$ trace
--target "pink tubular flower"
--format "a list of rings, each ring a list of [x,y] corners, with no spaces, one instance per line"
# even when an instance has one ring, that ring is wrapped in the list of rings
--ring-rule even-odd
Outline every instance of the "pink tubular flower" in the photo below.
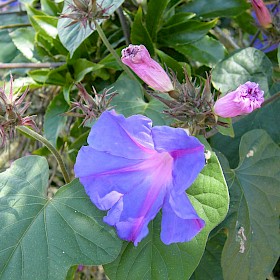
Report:
[[[152,88],[159,91],[164,92],[168,92],[174,90],[172,83],[169,77],[162,67],[156,61],[152,59],[148,51],[144,45],[138,45],[140,46],[130,44],[129,47],[122,50],[122,59],[121,57],[122,62],[128,66],[146,83]]]
[[[122,115],[118,115],[115,111],[105,111],[93,126],[88,138],[88,146],[83,146],[79,151],[74,169],[75,174],[80,180],[92,202],[101,210],[108,210],[107,215],[103,220],[108,224],[115,227],[120,238],[132,242],[136,245],[148,234],[148,224],[158,213],[162,208],[161,239],[166,245],[177,242],[187,242],[200,232],[205,223],[197,214],[185,191],[195,180],[205,164],[204,147],[195,137],[189,136],[182,128],[173,128],[166,126],[152,126],[151,120],[141,115],[136,115],[126,118]]]
[[[251,3],[255,12],[260,25],[261,26],[264,28],[268,28],[272,26],[272,18],[270,13],[268,9],[262,0],[251,0]]]
[[[231,92],[227,94],[223,97],[217,100],[214,106],[214,110],[217,115],[225,118],[238,116],[239,115],[245,115],[250,113],[254,110],[261,107],[262,102],[264,101],[264,96],[263,98],[264,92],[260,88],[258,84],[253,82],[248,81],[244,84],[239,86],[236,90]]]

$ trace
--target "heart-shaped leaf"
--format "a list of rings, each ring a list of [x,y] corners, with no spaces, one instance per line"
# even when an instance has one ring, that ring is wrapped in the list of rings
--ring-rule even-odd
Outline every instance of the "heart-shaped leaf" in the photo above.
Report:
[[[76,180],[65,186],[60,188],[52,199],[47,198],[48,177],[49,173],[47,160],[38,156],[28,156],[15,161],[9,169],[0,174],[0,234],[1,238],[0,247],[0,279],[10,280],[19,279],[23,280],[38,279],[52,279],[61,280],[65,279],[68,270],[72,265],[79,264],[95,265],[112,262],[120,252],[121,242],[117,237],[113,228],[103,224],[102,219],[104,214],[93,205],[86,194],[82,185]]]
[[[280,179],[279,165],[280,159],[280,149],[272,140],[264,130],[252,130],[244,135],[241,140],[239,149],[240,159],[239,165],[236,169],[231,170],[225,158],[222,159],[223,168],[229,187],[231,200],[229,212],[224,224],[228,229],[228,237],[223,250],[222,257],[222,264],[224,279],[230,280],[237,279],[261,280],[266,279],[274,267],[279,257],[280,245],[279,231]]]
[[[269,95],[269,89],[271,81],[272,71],[272,65],[270,61],[263,52],[254,48],[250,47],[249,48],[243,49],[235,53],[231,56],[218,63],[215,67],[212,72],[212,81],[214,86],[224,94],[225,94],[229,91],[235,90],[239,85],[244,83],[248,81],[259,83],[261,88],[265,93],[267,95]]]

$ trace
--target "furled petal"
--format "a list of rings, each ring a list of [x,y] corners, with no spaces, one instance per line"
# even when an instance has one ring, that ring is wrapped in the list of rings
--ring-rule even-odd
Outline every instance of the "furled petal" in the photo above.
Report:
[[[260,25],[264,28],[268,28],[272,26],[272,18],[270,13],[263,0],[251,0],[252,5],[255,12]]]
[[[264,92],[260,88],[258,84],[253,82],[248,81],[244,84],[240,85],[236,90],[229,93],[217,100],[214,106],[214,110],[217,115],[225,118],[238,116],[241,115],[245,115],[252,112],[254,110],[261,107],[261,105],[264,100],[263,96]]]
[[[166,92],[174,90],[172,83],[169,77],[162,67],[154,60],[150,56],[148,51],[144,45],[129,45],[128,47],[122,50],[122,59],[121,57],[122,62],[128,66],[146,83],[153,89],[158,90],[162,92]]]
[[[127,158],[138,159],[148,157],[149,149],[153,149],[153,141],[151,135],[151,120],[141,115],[137,115],[126,118],[122,115],[118,115],[113,111],[105,111],[95,124],[88,137],[88,144],[97,150],[107,152],[113,155],[121,156]]]
[[[197,214],[195,210],[189,200],[186,194],[178,196],[169,195],[165,200],[162,210],[162,222],[161,239],[164,243],[168,245],[172,243],[179,242],[185,242],[189,241],[200,232],[203,227],[204,227],[205,223]]]

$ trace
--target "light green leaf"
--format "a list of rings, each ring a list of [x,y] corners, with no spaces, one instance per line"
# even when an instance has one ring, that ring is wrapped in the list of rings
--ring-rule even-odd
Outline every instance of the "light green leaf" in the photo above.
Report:
[[[34,50],[34,43],[35,35],[34,30],[33,30],[29,28],[19,28],[14,31],[10,33],[10,35],[14,43],[18,50],[22,51],[21,52],[25,57],[33,62],[37,62],[39,60],[36,58],[36,54]]]
[[[224,46],[218,41],[213,38],[206,35],[201,39],[193,43],[192,43],[185,45],[174,47],[174,49],[188,57],[188,59],[202,63],[204,65],[211,67],[215,66],[218,62],[224,58],[226,50]]]
[[[249,48],[243,49],[235,53],[231,56],[218,63],[215,67],[212,72],[212,81],[214,86],[224,94],[228,92],[236,89],[239,85],[249,81],[258,83],[263,91],[265,92],[265,95],[269,95],[269,86],[271,82],[272,70],[272,65],[270,61],[263,52],[254,48],[250,47]]]
[[[19,279],[23,280],[38,279],[47,279],[64,280],[70,267],[76,264],[95,265],[110,262],[116,258],[120,250],[121,242],[117,237],[112,227],[105,225],[102,221],[104,213],[95,208],[86,194],[82,185],[76,180],[60,188],[51,200],[47,196],[49,171],[46,159],[38,156],[28,156],[15,161],[9,169],[0,174],[0,233],[1,237],[0,248],[0,279],[11,280]]]
[[[55,146],[56,146],[57,139],[59,135],[59,134],[64,127],[66,122],[66,116],[62,115],[69,109],[69,104],[65,101],[64,96],[61,92],[52,100],[47,109],[44,119],[44,134],[47,139]]]
[[[261,280],[266,279],[274,267],[278,259],[280,249],[279,226],[280,198],[280,174],[279,170],[280,154],[280,149],[263,130],[252,130],[243,136],[240,143],[239,153],[240,159],[239,165],[236,169],[231,170],[224,157],[222,161],[223,170],[226,176],[227,182],[229,186],[231,200],[230,205],[230,210],[224,224],[228,229],[228,237],[223,250],[222,257],[222,264],[224,279],[231,280],[235,279],[246,280]]]
[[[206,224],[205,228],[190,242],[173,244],[168,246],[164,245],[159,238],[160,234],[160,225],[161,215],[159,214],[155,220],[149,224],[149,235],[135,248],[132,243],[125,243],[119,256],[115,261],[105,266],[105,271],[111,280],[136,280],[140,279],[151,280],[168,280],[189,279],[199,262],[203,254],[209,233],[213,228],[223,220],[228,210],[229,199],[227,187],[217,158],[213,153],[208,163],[192,186],[186,191],[199,216],[205,220]]]
[[[57,27],[59,36],[62,43],[69,52],[71,57],[75,50],[79,47],[81,43],[95,31],[95,27],[92,22],[92,29],[88,23],[85,29],[81,23],[76,23],[70,26],[67,26],[72,23],[72,20],[68,18],[59,18]],[[103,8],[106,11],[104,15],[109,16],[114,13],[114,12],[125,0],[97,0],[96,2],[98,6]],[[62,14],[68,14],[72,11],[68,9],[69,3],[73,5],[73,0],[64,1],[64,5],[63,9]],[[105,20],[103,19],[98,19],[97,21],[99,25]]]

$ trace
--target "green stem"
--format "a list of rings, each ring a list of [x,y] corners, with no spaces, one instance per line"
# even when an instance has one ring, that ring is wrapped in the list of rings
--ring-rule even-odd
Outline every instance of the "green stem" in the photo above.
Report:
[[[27,23],[27,24],[22,23],[20,24],[12,24],[8,25],[0,26],[0,30],[7,29],[17,28],[24,27],[29,27],[33,25]]]
[[[137,80],[128,67],[124,64],[122,62],[119,56],[111,45],[102,29],[96,21],[94,21],[94,24],[97,31],[100,37],[107,48],[116,60],[117,62],[121,67],[127,74],[132,79],[137,81]]]
[[[17,126],[16,129],[24,133],[25,133],[34,139],[40,142],[45,145],[54,156],[56,159],[61,169],[64,179],[67,184],[70,183],[70,178],[65,165],[59,153],[51,143],[45,138],[41,136],[41,135],[25,126]]]

